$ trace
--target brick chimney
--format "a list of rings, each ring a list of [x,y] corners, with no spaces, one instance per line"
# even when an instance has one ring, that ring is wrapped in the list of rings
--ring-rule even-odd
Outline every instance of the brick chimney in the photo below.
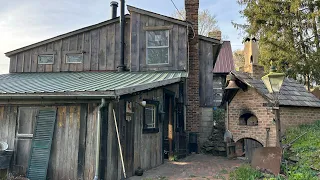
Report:
[[[212,31],[208,33],[208,37],[214,38],[220,40],[221,40],[222,36],[222,34],[220,30],[216,30]]]
[[[188,63],[189,71],[189,76],[187,80],[187,94],[186,125],[187,131],[192,132],[198,132],[200,124],[200,117],[199,110],[200,112],[199,83],[199,50],[198,27],[198,20],[199,0],[185,0],[186,21],[192,24],[193,28],[189,27],[188,32],[189,32],[188,36],[189,46],[189,65]]]
[[[240,71],[246,72],[250,74],[252,78],[261,79],[262,76],[264,76],[264,67],[258,64],[259,51],[258,47],[258,43],[256,39],[254,38],[247,38],[244,43],[244,54],[245,62],[244,67],[240,67]]]

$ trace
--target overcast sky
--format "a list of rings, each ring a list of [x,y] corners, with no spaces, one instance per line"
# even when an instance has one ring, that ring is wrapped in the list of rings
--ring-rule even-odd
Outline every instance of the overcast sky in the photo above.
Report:
[[[56,0],[52,1],[48,0],[0,0],[0,73],[8,73],[9,64],[9,60],[3,53],[40,41],[71,31],[87,26],[104,21],[110,18],[110,0]],[[218,25],[222,31],[223,36],[228,36],[228,40],[232,43],[233,50],[242,48],[242,37],[239,36],[239,32],[232,26],[231,21],[244,22],[239,13],[240,8],[235,0],[200,0],[200,9],[209,9],[211,13],[215,14],[218,21]],[[170,0],[126,0],[127,4],[154,12],[165,15],[171,16],[175,10],[173,5]],[[184,0],[174,0],[179,9],[184,8]]]

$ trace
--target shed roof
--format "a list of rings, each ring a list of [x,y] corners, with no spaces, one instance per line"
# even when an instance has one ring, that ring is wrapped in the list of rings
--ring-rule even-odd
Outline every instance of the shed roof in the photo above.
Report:
[[[8,74],[0,75],[0,98],[4,99],[13,98],[40,97],[109,97],[114,97],[163,86],[179,82],[185,77],[187,77],[187,73],[181,71],[179,72],[70,72],[48,73],[26,73]]]
[[[221,48],[219,55],[213,70],[214,73],[228,73],[233,70],[235,69],[233,57],[231,45],[230,41],[224,41]]]
[[[312,93],[308,92],[304,86],[293,79],[289,78],[285,78],[285,79],[282,86],[280,90],[279,101],[280,105],[285,106],[290,106],[311,107],[320,107],[320,100],[313,95]],[[255,79],[248,75],[247,73],[235,71],[230,72],[235,75],[239,80],[251,87],[257,89],[258,92],[265,97],[270,100],[274,97],[269,93],[262,80],[260,79]]]

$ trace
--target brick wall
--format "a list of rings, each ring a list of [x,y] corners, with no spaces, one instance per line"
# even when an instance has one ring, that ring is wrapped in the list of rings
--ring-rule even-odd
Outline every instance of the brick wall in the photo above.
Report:
[[[266,144],[266,137],[267,135],[266,128],[270,128],[270,133],[269,137],[268,146],[276,146],[276,126],[273,121],[274,115],[270,109],[264,106],[268,101],[262,97],[254,88],[250,88],[245,92],[240,89],[234,98],[229,105],[229,129],[233,135],[233,138],[235,142],[243,138],[251,138],[256,140],[260,142],[264,147]],[[252,112],[258,119],[258,125],[256,126],[239,125],[239,118],[242,114],[241,113],[245,110]]]
[[[283,132],[290,127],[297,126],[301,124],[309,124],[317,120],[320,120],[320,108],[302,107],[280,107],[280,119],[282,132]]]
[[[198,132],[199,130],[200,122],[199,117],[200,113],[199,108],[200,105],[199,100],[199,50],[198,27],[198,18],[199,0],[185,0],[186,20],[192,23],[193,29],[189,26],[189,65],[188,63],[189,71],[189,75],[187,81],[187,88],[186,119],[186,125],[187,131],[192,132]]]

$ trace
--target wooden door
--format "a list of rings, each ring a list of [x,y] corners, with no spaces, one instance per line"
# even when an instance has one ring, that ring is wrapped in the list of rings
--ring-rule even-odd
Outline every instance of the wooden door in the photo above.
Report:
[[[257,148],[263,147],[262,144],[257,141],[253,139],[246,138],[245,140],[244,138],[245,154],[246,158],[250,161],[251,161],[254,150]]]

